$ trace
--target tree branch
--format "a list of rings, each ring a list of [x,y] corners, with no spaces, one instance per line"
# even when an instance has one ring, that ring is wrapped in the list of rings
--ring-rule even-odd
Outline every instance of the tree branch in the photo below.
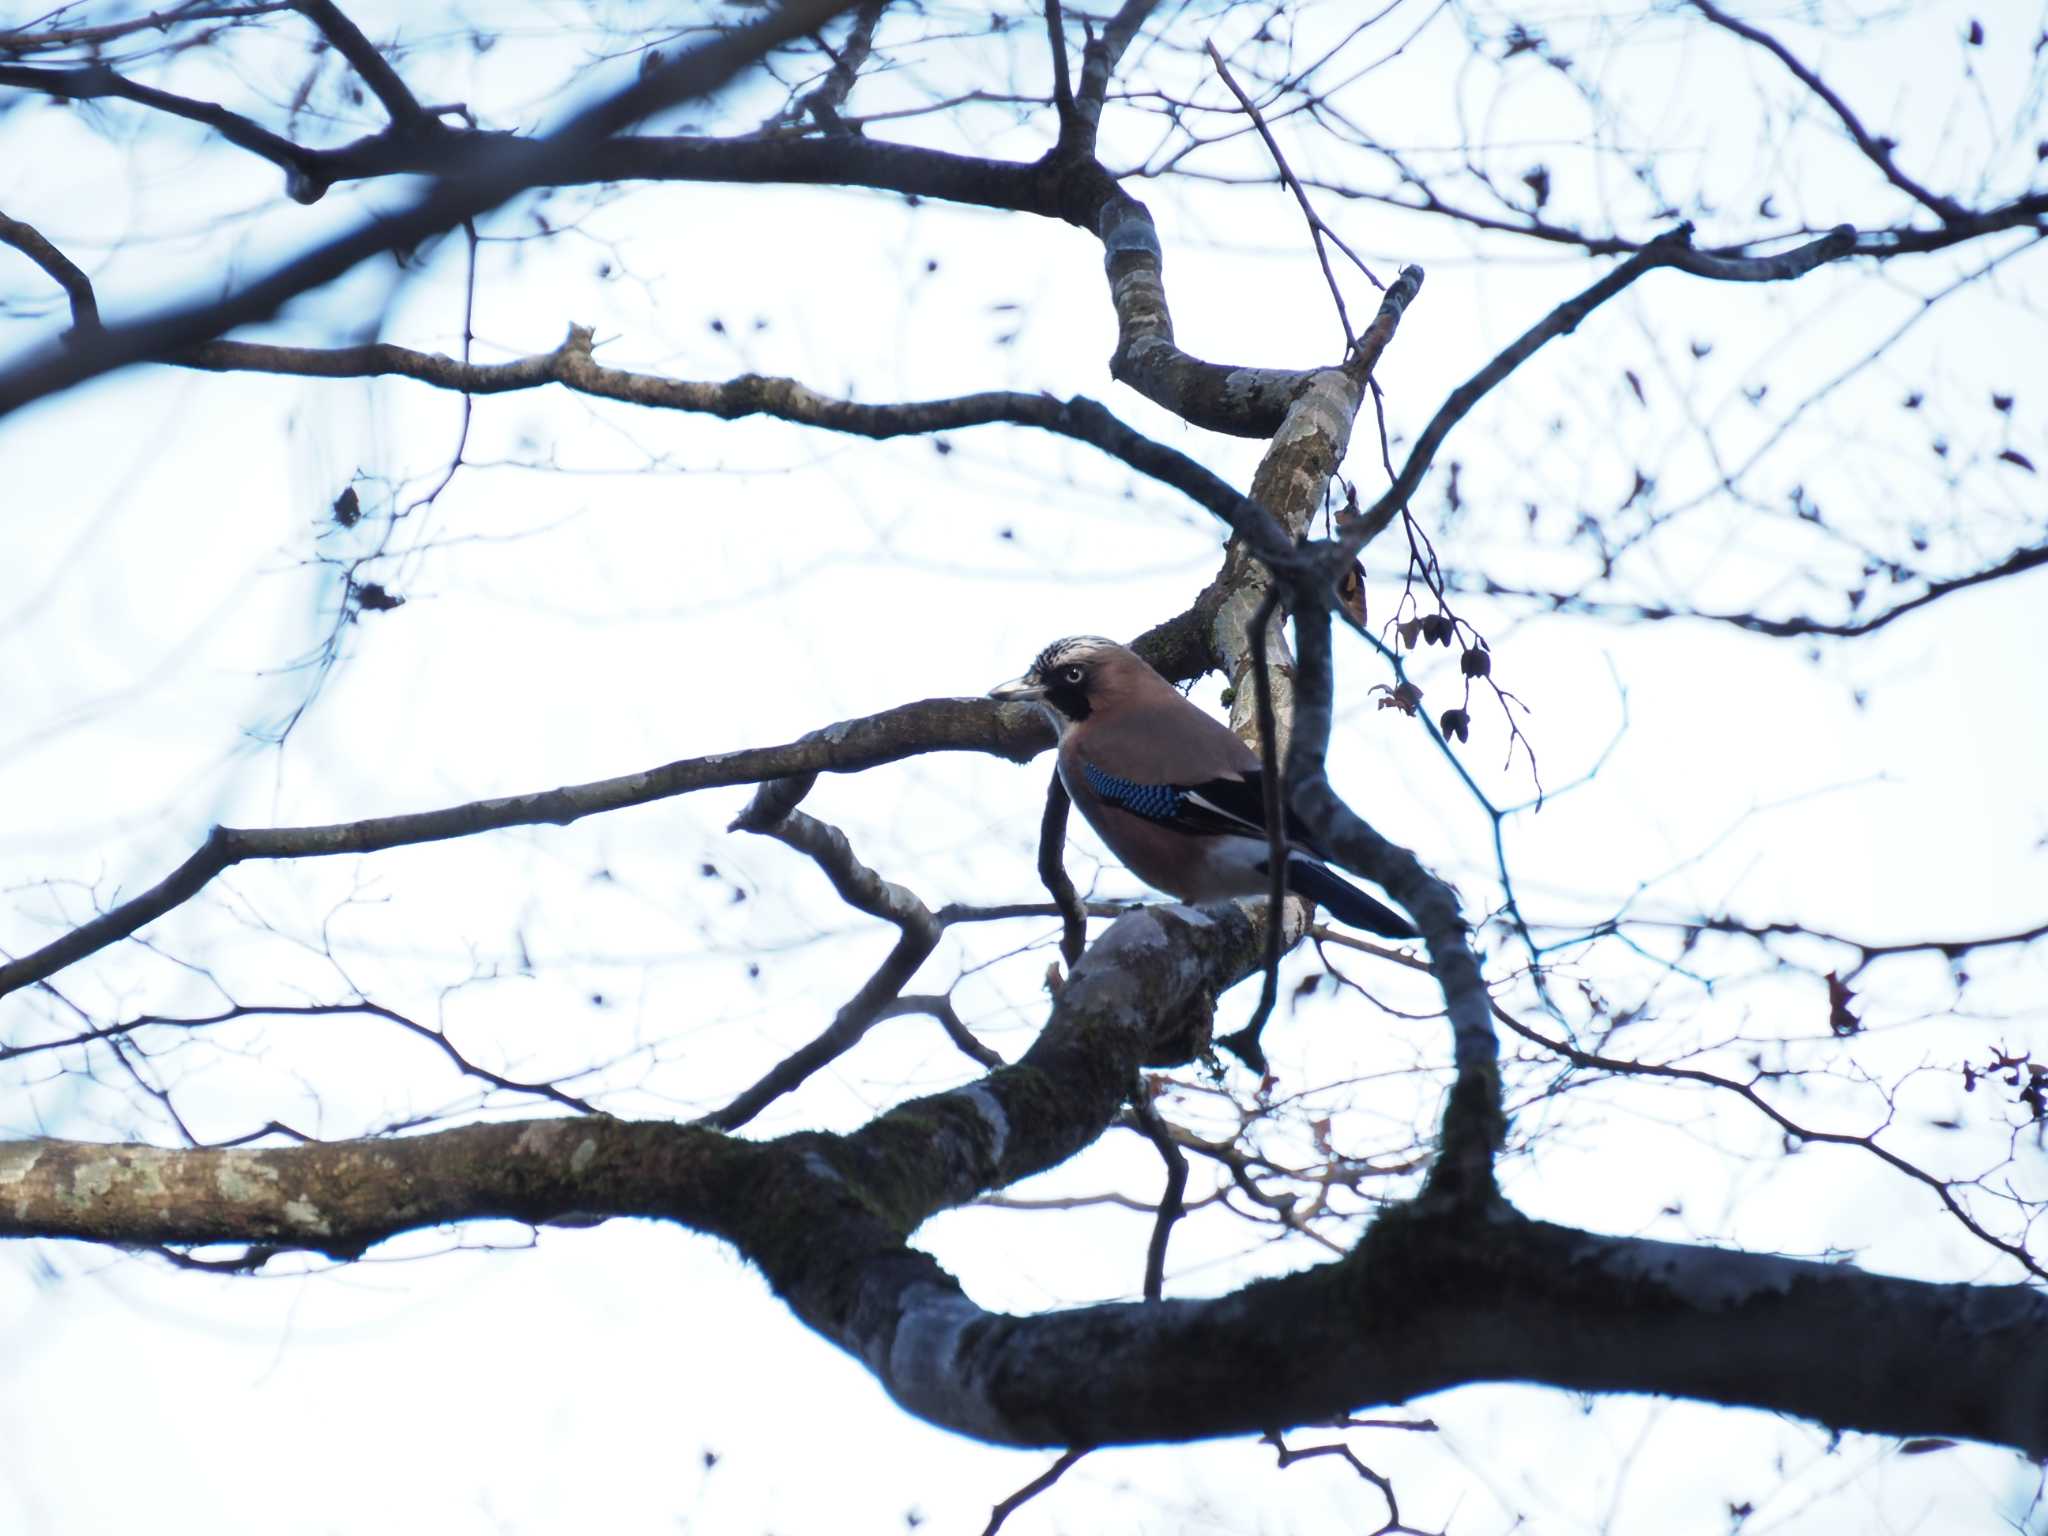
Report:
[[[1835,113],[1861,152],[1897,187],[1944,221],[1963,215],[1961,207],[1951,200],[1933,193],[1903,172],[1894,161],[1892,141],[1871,136],[1849,104],[1773,36],[1728,14],[1709,0],[1691,0],[1696,9],[1716,25],[1768,51]]]
[[[1075,1447],[1067,1450],[1046,1470],[994,1506],[982,1536],[996,1536],[1010,1515],[1023,1505],[1051,1487],[1074,1465],[1088,1453],[1088,1447]]]
[[[1153,1303],[1162,1300],[1164,1266],[1172,1228],[1186,1213],[1185,1193],[1190,1170],[1187,1159],[1151,1099],[1152,1087],[1140,1073],[1129,1100],[1131,1116],[1159,1153],[1166,1171],[1165,1184],[1155,1211],[1154,1227],[1148,1245],[1142,1292],[1144,1299]],[[1268,931],[1280,932],[1277,923]],[[1274,946],[1269,939],[1268,952]]]
[[[558,384],[581,394],[652,408],[699,412],[729,420],[759,415],[880,440],[992,424],[1025,425],[1088,444],[1182,493],[1220,518],[1266,557],[1286,562],[1292,549],[1257,503],[1185,454],[1141,435],[1092,399],[997,391],[934,400],[870,404],[826,396],[793,379],[747,374],[725,381],[690,381],[611,368],[594,361],[591,329],[575,325],[555,350],[501,363],[477,364],[384,343],[322,350],[218,339],[178,351],[164,361],[211,372],[249,371],[326,378],[401,377],[470,395],[489,395]]]
[[[101,332],[90,344],[34,357],[0,374],[0,416],[99,374],[174,351],[271,314],[291,298],[338,277],[374,254],[413,247],[497,206],[525,187],[548,181],[587,158],[590,149],[635,121],[717,90],[777,46],[812,30],[847,6],[851,0],[787,0],[778,9],[658,66],[573,117],[563,127],[520,152],[506,153],[502,142],[462,143],[431,186],[398,212],[379,216],[258,278],[222,300],[190,304]],[[259,152],[288,165],[298,153],[296,146],[258,129]],[[317,199],[322,188],[305,181],[291,188],[304,201]],[[252,138],[227,116],[214,124],[231,137]],[[0,84],[14,83],[23,66],[0,66]],[[76,73],[86,82],[112,73],[94,67]],[[169,111],[192,104],[174,97],[156,104]],[[165,96],[143,86],[113,94]]]
[[[1587,598],[1568,593],[1548,593],[1487,581],[1478,587],[1488,595],[1535,599],[1548,602],[1554,611],[1660,622],[1668,620],[1695,620],[1728,625],[1753,633],[1780,638],[1815,636],[1854,638],[1865,636],[1952,594],[2048,565],[2048,542],[2021,548],[1988,566],[1964,575],[1928,581],[1923,592],[1859,619],[1833,622],[1802,615],[1779,619],[1743,612],[1715,612]]]
[[[1348,1258],[1217,1298],[1086,1307],[1026,1318],[984,1312],[901,1233],[970,1183],[1010,1181],[1068,1145],[1119,1093],[1101,1071],[1133,1041],[1105,1024],[1103,989],[1086,961],[1027,1061],[956,1093],[914,1101],[845,1137],[804,1134],[756,1144],[681,1125],[596,1119],[492,1123],[408,1138],[219,1152],[42,1141],[0,1145],[0,1235],[75,1236],[112,1243],[263,1242],[349,1254],[391,1232],[487,1216],[537,1222],[576,1211],[668,1219],[733,1241],[801,1317],[865,1363],[905,1407],[930,1421],[995,1444],[1125,1444],[1268,1432],[1479,1380],[1541,1382],[1573,1390],[1654,1392],[1799,1414],[1845,1430],[1968,1437],[2048,1453],[2048,1387],[2021,1363],[2048,1349],[2048,1299],[2023,1287],[1938,1285],[1875,1275],[1852,1266],[1577,1232],[1499,1211],[1484,1219],[1438,1206],[1389,1211]],[[1178,969],[1214,928],[1148,908],[1149,933],[1116,960],[1195,983],[1205,968]],[[1205,914],[1241,923],[1226,945],[1238,974],[1256,966],[1259,937],[1231,908]],[[1025,1109],[1056,1108],[1065,1133],[1049,1144],[1034,1139]]]
[[[432,119],[384,56],[332,0],[293,0],[293,7],[306,16],[361,77],[384,106],[392,122],[404,130],[434,123]]]
[[[1077,891],[1063,864],[1063,852],[1071,802],[1062,781],[1056,771],[1049,780],[1046,802],[1041,821],[1038,854],[1038,873],[1060,916],[1062,925],[1061,953],[1069,971],[1079,959],[1087,942],[1086,916]]]
[[[238,21],[292,9],[287,0],[271,0],[267,3],[222,3],[218,0],[189,0],[119,22],[68,27],[53,25],[30,29],[0,31],[0,51],[17,55],[35,51],[75,47],[96,48],[143,31],[167,32],[172,26],[193,21],[214,20]],[[61,13],[54,10],[43,17],[47,23]]]
[[[791,780],[776,780],[764,785],[748,808],[732,821],[730,829],[769,836],[810,857],[823,871],[842,900],[860,911],[895,924],[900,933],[899,941],[874,974],[839,1011],[827,1029],[784,1059],[724,1107],[703,1117],[701,1123],[727,1132],[739,1128],[851,1048],[882,1018],[934,949],[945,930],[932,913],[909,889],[885,880],[857,858],[842,831],[785,805],[789,796],[776,793]]]
[[[0,212],[0,242],[19,250],[56,282],[67,294],[73,319],[70,337],[79,338],[98,333],[101,323],[92,284],[87,274],[35,228]]]
[[[216,827],[199,849],[159,884],[24,957],[0,965],[0,996],[40,980],[136,932],[198,894],[217,874],[242,861],[358,854],[528,825],[565,825],[588,816],[701,790],[817,772],[855,772],[931,751],[979,751],[1025,762],[1052,744],[1050,729],[1035,710],[978,699],[933,699],[824,727],[789,744],[686,759],[610,779],[470,802],[428,811],[326,825],[256,829]]]
[[[1691,226],[1685,223],[1554,309],[1450,394],[1426,426],[1393,483],[1336,544],[1330,578],[1333,583],[1368,538],[1384,528],[1410,500],[1450,431],[1485,395],[1554,338],[1570,334],[1594,310],[1649,271],[1670,264],[1669,255],[1690,245]]]
[[[1328,609],[1306,605],[1297,609],[1295,620],[1299,670],[1296,687],[1296,730],[1287,765],[1294,807],[1321,846],[1346,867],[1382,886],[1412,915],[1428,947],[1434,973],[1444,994],[1453,1037],[1454,1082],[1442,1114],[1440,1152],[1425,1193],[1482,1210],[1499,1205],[1492,1161],[1506,1134],[1496,1040],[1491,1021],[1491,1001],[1454,889],[1425,869],[1412,852],[1385,839],[1347,807],[1329,785],[1324,762],[1331,725],[1332,671]]]
[[[121,99],[211,128],[226,140],[279,166],[286,174],[288,191],[297,201],[314,202],[326,188],[315,172],[317,154],[216,103],[197,100],[131,80],[103,64],[93,63],[65,68],[0,63],[0,85],[28,90],[61,100]]]

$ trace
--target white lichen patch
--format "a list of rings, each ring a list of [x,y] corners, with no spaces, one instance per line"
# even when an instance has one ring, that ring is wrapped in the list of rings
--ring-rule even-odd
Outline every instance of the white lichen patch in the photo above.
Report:
[[[802,1158],[802,1165],[811,1176],[825,1183],[836,1185],[843,1184],[845,1178],[817,1151],[813,1149],[805,1152]]]
[[[1664,1285],[1688,1305],[1707,1311],[1727,1311],[1762,1296],[1786,1294],[1798,1280],[1817,1271],[1818,1266],[1795,1260],[1643,1239],[1624,1244],[1601,1243],[1600,1265],[1609,1273],[1629,1280],[1646,1279]]]
[[[237,1203],[252,1203],[269,1201],[276,1193],[280,1183],[278,1172],[265,1161],[254,1155],[224,1154],[215,1174],[215,1186],[224,1199]]]
[[[524,1128],[515,1142],[513,1150],[518,1155],[536,1157],[546,1157],[552,1154],[566,1127],[563,1121],[535,1121]]]
[[[283,1207],[283,1214],[298,1230],[318,1235],[330,1235],[333,1228],[315,1203],[302,1198],[294,1198],[286,1201]]]
[[[883,1299],[899,1315],[886,1359],[885,1384],[900,1403],[925,1417],[959,1432],[999,1442],[1015,1440],[1015,1430],[980,1390],[965,1378],[960,1368],[960,1347],[965,1329],[989,1316],[965,1297],[930,1284],[913,1284],[898,1296]],[[882,1367],[885,1362],[869,1358],[870,1366]]]
[[[0,1144],[0,1190],[13,1190],[10,1202],[13,1218],[17,1221],[27,1220],[31,1200],[25,1186],[40,1161],[42,1149],[31,1143]]]
[[[569,1164],[571,1172],[579,1175],[585,1171],[594,1160],[597,1154],[597,1145],[594,1138],[587,1137],[576,1146],[570,1157]]]
[[[111,1191],[119,1180],[122,1170],[118,1161],[112,1157],[96,1157],[81,1162],[73,1169],[71,1196],[73,1201],[82,1205],[97,1201]]]
[[[992,1162],[1000,1164],[1005,1151],[1010,1130],[1007,1116],[1000,1103],[986,1087],[975,1083],[960,1091],[959,1097],[973,1106],[988,1128],[989,1154]]]

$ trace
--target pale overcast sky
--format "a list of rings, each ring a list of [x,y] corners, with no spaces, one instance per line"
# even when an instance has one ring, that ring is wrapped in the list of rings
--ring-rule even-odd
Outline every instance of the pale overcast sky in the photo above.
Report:
[[[581,780],[760,743],[923,696],[981,693],[1064,633],[1134,634],[1183,608],[1214,571],[1222,539],[1206,514],[1077,447],[998,429],[886,444],[644,412],[542,391],[479,401],[462,472],[397,537],[412,552],[380,573],[407,601],[344,632],[345,658],[281,749],[250,739],[306,698],[301,659],[332,631],[336,558],[364,553],[383,525],[334,530],[327,508],[351,478],[378,511],[424,496],[447,466],[460,402],[418,386],[230,377],[137,368],[0,421],[0,949],[15,954],[173,867],[211,825],[338,821]],[[619,1220],[577,1232],[490,1225],[410,1236],[346,1268],[285,1259],[260,1279],[220,1279],[75,1244],[0,1247],[0,1532],[969,1532],[1052,1456],[988,1449],[912,1420],[712,1238]],[[2005,930],[2043,915],[2048,735],[2039,703],[2048,577],[2036,572],[1824,652],[1702,625],[1612,629],[1468,600],[1555,789],[1598,776],[1509,821],[1505,842],[1525,907],[1540,922],[1732,911],[1883,939]],[[729,790],[556,827],[310,865],[241,868],[134,944],[55,978],[63,994],[110,1017],[364,992],[429,1020],[512,1076],[556,1076],[618,1115],[692,1116],[720,1103],[822,1025],[895,937],[837,903],[816,869],[783,847],[723,830],[746,793]],[[525,202],[485,220],[476,319],[480,359],[552,348],[572,321],[596,327],[602,361],[698,379],[760,370],[874,401],[1001,387],[1086,395],[1244,484],[1257,450],[1181,426],[1106,378],[1113,333],[1096,243],[1064,226],[849,191],[651,185],[552,200],[581,232],[537,243]],[[1757,1413],[1486,1386],[1410,1405],[1440,1431],[1353,1436],[1423,1529],[1677,1533],[1763,1532],[1993,1532],[2027,1508],[2035,1473],[2012,1455],[1971,1447],[1925,1456]],[[1771,291],[1655,277],[1554,346],[1446,450],[1499,505],[1616,504],[1653,455],[1672,500],[1714,484],[1682,422],[1711,416],[1738,458],[1763,439],[1734,401],[1757,376],[1791,399],[1849,367],[1920,304],[1900,281],[1843,270]],[[1526,1212],[1610,1231],[1852,1255],[1876,1270],[1946,1279],[2008,1279],[1917,1187],[1849,1150],[1782,1156],[1776,1131],[1742,1109],[1633,1082],[1528,1105],[1503,1183]],[[277,200],[273,167],[129,112],[22,107],[0,118],[0,210],[33,222],[90,268],[107,314],[268,267],[395,193],[344,187],[311,210]],[[156,1063],[200,1137],[239,1135],[272,1118],[326,1137],[466,1108],[475,1090],[420,1040],[364,1019],[252,1021],[162,1048]],[[2019,259],[2001,291],[1968,292],[1823,406],[1768,477],[1883,522],[1917,488],[1895,402],[1912,378],[2016,391],[2038,431],[2048,344]],[[821,782],[806,806],[929,903],[1037,899],[1032,860],[1046,771],[961,754]],[[1269,1448],[1232,1444],[1099,1452],[1010,1520],[1009,1532],[1359,1532],[1381,1520],[1378,1495],[1333,1459],[1276,1472]],[[1296,367],[1334,355],[1329,298],[1286,199],[1151,184],[1179,341],[1201,357]],[[1411,438],[1449,389],[1590,273],[1561,259],[1483,258],[1451,232],[1330,198],[1326,214],[1383,274],[1416,259],[1430,274],[1381,370],[1393,429]],[[1997,1160],[1995,1138],[1929,1129],[1964,1101],[1951,1067],[1993,1042],[2048,1050],[2048,965],[2038,953],[1977,956],[1967,1015],[1939,962],[1886,971],[1858,1069],[1902,1091],[1896,1146],[1950,1168]],[[1882,1113],[1827,1039],[1819,984],[1716,953],[1717,991],[1605,947],[1562,975],[1661,1009],[1626,1045],[1740,1072],[1750,1035],[1832,1075],[1786,1089],[1812,1123],[1867,1131]],[[1500,903],[1487,818],[1420,730],[1373,706],[1384,668],[1346,644],[1333,782],[1487,912]],[[1443,1031],[1325,988],[1273,1026],[1283,1092],[1310,1089],[1346,1149],[1399,1145],[1435,1107]],[[1030,1311],[1137,1294],[1149,1218],[1112,1208],[949,1213],[920,1236],[984,1306]],[[1757,65],[1655,24],[1608,87],[1656,139],[1739,190],[1754,179]],[[402,281],[374,262],[257,334],[329,343],[384,308],[381,336],[432,350],[459,344],[463,250],[451,240]],[[1044,1016],[1045,925],[954,929],[913,990],[944,989],[990,1046],[1014,1059]],[[1671,532],[1646,598],[1807,606],[1804,536],[1700,517]],[[930,1020],[903,1018],[749,1128],[851,1127],[900,1097],[972,1075]],[[4,1070],[0,1134],[176,1139],[125,1081],[60,1075],[36,1058]],[[482,4],[463,15],[516,35],[475,65],[504,121],[536,121],[568,55],[562,7]],[[1168,1291],[1204,1295],[1328,1256],[1207,1209],[1175,1235]],[[1464,52],[1447,11],[1377,80],[1380,130],[1421,145],[1458,131],[1436,89]],[[1151,1147],[1116,1133],[1014,1195],[1157,1194]],[[288,99],[293,55],[249,50],[236,76],[201,51],[171,78],[192,94]],[[1488,704],[1461,758],[1499,804],[1534,795]],[[1843,53],[1837,84],[1888,110],[1928,24],[1880,57]],[[1541,94],[1504,104],[1517,134],[1563,165],[1582,118]],[[1448,562],[1513,547],[1505,521],[1474,514],[1436,536]],[[1336,957],[1386,1005],[1426,1013],[1430,994],[1405,973]],[[66,1016],[46,997],[0,1002],[0,1043],[35,1037]],[[1106,895],[1139,893],[1078,824],[1069,864]],[[1785,173],[1821,225],[1834,161],[1810,148]],[[1943,83],[1924,103],[1951,168],[1974,152]],[[2015,479],[1977,554],[2038,507],[2039,484]],[[47,295],[42,274],[0,249],[0,299]],[[1372,560],[1374,614],[1392,611],[1401,558],[1388,539]],[[1153,129],[1111,111],[1108,158],[1146,153]],[[373,37],[419,26],[405,6],[348,5]],[[1166,1107],[1195,1124],[1220,1114],[1193,1071]],[[1023,158],[1043,140],[987,121],[978,152]],[[1455,655],[1417,668],[1433,710],[1456,699]],[[0,314],[6,357],[62,323]],[[1602,435],[1599,456],[1561,461],[1551,423]],[[1378,450],[1364,421],[1346,474],[1376,490]],[[1489,929],[1497,972],[1526,958]],[[1987,100],[2016,94],[1987,60]]]

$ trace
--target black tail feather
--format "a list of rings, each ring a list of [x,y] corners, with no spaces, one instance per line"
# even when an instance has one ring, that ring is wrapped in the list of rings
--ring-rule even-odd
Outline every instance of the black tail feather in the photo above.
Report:
[[[1394,939],[1410,939],[1418,936],[1416,929],[1402,916],[1322,865],[1298,856],[1288,860],[1288,883],[1291,890],[1315,901],[1343,924]]]

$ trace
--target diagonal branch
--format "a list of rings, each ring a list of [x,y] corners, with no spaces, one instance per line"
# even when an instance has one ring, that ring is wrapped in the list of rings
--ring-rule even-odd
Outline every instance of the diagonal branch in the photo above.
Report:
[[[1162,1300],[1165,1259],[1173,1226],[1187,1213],[1185,1194],[1190,1171],[1188,1161],[1152,1100],[1152,1086],[1141,1074],[1136,1080],[1129,1102],[1132,1117],[1159,1153],[1166,1169],[1166,1181],[1156,1208],[1153,1231],[1149,1240],[1142,1294],[1148,1302]]]
[[[1418,438],[1399,475],[1332,550],[1332,581],[1368,540],[1382,530],[1410,500],[1451,430],[1493,389],[1550,341],[1572,333],[1591,313],[1647,273],[1660,267],[1683,265],[1690,251],[1692,226],[1685,222],[1651,243],[1578,294],[1555,307],[1447,397]],[[1780,258],[1790,275],[1798,275],[1853,246],[1853,233],[1839,228]]]
[[[308,18],[342,57],[352,66],[382,103],[394,124],[405,130],[433,124],[433,120],[381,52],[332,0],[292,0],[293,6]]]
[[[0,64],[0,85],[33,91],[61,100],[121,99],[211,128],[226,140],[279,166],[287,175],[287,190],[297,201],[312,202],[326,189],[316,170],[318,154],[217,103],[203,101],[169,92],[123,76],[104,64],[94,63],[65,68]]]
[[[840,112],[870,55],[886,0],[863,0],[840,50],[833,52],[820,33],[815,41],[833,62],[821,83],[798,99],[779,121],[793,126],[808,118],[830,133],[854,132],[841,119]]]
[[[1376,286],[1380,286],[1369,268],[1318,215],[1301,184],[1288,164],[1263,116],[1230,72],[1212,38],[1206,47],[1217,74],[1252,121],[1273,160],[1281,178],[1295,198],[1308,225],[1316,253],[1339,317],[1348,355],[1356,344],[1343,294],[1332,269],[1325,244],[1327,234]]]
[[[1491,1001],[1454,889],[1426,870],[1411,851],[1389,842],[1349,809],[1331,788],[1325,770],[1333,696],[1329,611],[1321,606],[1302,605],[1294,616],[1299,668],[1296,684],[1296,726],[1287,767],[1296,809],[1317,841],[1346,867],[1384,887],[1413,917],[1429,949],[1432,969],[1443,992],[1453,1038],[1454,1081],[1442,1114],[1439,1155],[1424,1194],[1488,1211],[1499,1204],[1492,1161],[1506,1134],[1496,1036],[1492,1027]]]
[[[1002,1056],[987,1046],[969,1030],[960,1017],[950,996],[942,994],[904,994],[883,1006],[880,1017],[885,1019],[913,1015],[929,1016],[937,1021],[955,1047],[985,1069],[992,1070],[1005,1064]]]
[[[840,1010],[824,1032],[788,1056],[726,1106],[703,1117],[701,1123],[727,1132],[739,1128],[858,1043],[871,1027],[889,1015],[888,1010],[936,946],[945,930],[934,915],[909,889],[886,880],[858,859],[842,831],[793,808],[786,778],[766,783],[729,829],[770,836],[816,861],[842,899],[859,911],[887,920],[900,930],[898,943],[873,975]]]
[[[357,854],[463,837],[517,826],[569,824],[581,818],[701,790],[818,772],[855,772],[931,751],[980,751],[1025,762],[1051,745],[1050,730],[1034,710],[980,699],[933,699],[832,725],[787,744],[687,759],[608,779],[460,804],[428,811],[326,825],[252,829],[216,827],[198,850],[159,884],[24,957],[0,965],[0,996],[36,982],[128,936],[189,900],[225,869],[246,861]]]
[[[1781,638],[1808,636],[1855,638],[1869,635],[1949,595],[2048,565],[2048,542],[2022,547],[1992,564],[1958,576],[1928,580],[1924,591],[1854,620],[1833,622],[1802,615],[1779,619],[1746,612],[1716,612],[1588,598],[1572,594],[1544,592],[1501,584],[1488,579],[1478,588],[1489,595],[1540,599],[1556,612],[1620,617],[1640,621],[1694,620],[1728,625],[1752,633]]]
[[[429,187],[399,211],[378,215],[216,301],[190,303],[103,332],[90,344],[32,358],[0,374],[0,416],[98,375],[197,343],[235,326],[268,317],[290,299],[335,279],[370,257],[390,250],[414,247],[501,204],[526,187],[553,180],[613,134],[653,114],[715,92],[770,51],[820,25],[846,7],[850,0],[787,0],[764,16],[643,73],[635,82],[604,97],[520,153],[506,154],[496,142],[463,146]],[[299,152],[287,142],[268,134],[271,157],[286,163]],[[0,83],[7,83],[20,66],[0,66]],[[310,201],[319,191],[304,185],[294,190]]]
[[[1249,910],[1228,906],[1146,909],[1120,921],[1079,966],[1026,1059],[963,1089],[914,1100],[845,1135],[806,1133],[755,1143],[693,1126],[596,1118],[499,1122],[410,1137],[253,1150],[177,1150],[45,1140],[0,1144],[0,1236],[66,1236],[119,1244],[252,1243],[352,1255],[392,1233],[489,1216],[540,1223],[574,1212],[664,1219],[732,1241],[797,1315],[864,1364],[907,1411],[986,1442],[1060,1447],[1183,1440],[1285,1429],[1468,1382],[1525,1380],[1590,1392],[1647,1391],[1801,1414],[1842,1429],[1972,1438],[2048,1451],[2048,1401],[2036,1374],[2013,1366],[2048,1349],[2048,1298],[2020,1286],[1940,1285],[1877,1275],[1854,1266],[1572,1231],[1499,1209],[1484,1216],[1430,1201],[1389,1210],[1344,1259],[1211,1299],[1088,1306],[1023,1318],[986,1312],[906,1236],[931,1214],[1060,1162],[1106,1129],[1128,1092],[1137,1057],[1162,1044],[1161,1020],[1255,971],[1263,940]]]
[[[102,327],[90,277],[34,227],[0,213],[0,242],[19,250],[57,283],[67,295],[73,316],[72,338],[95,334]]]
[[[1712,23],[1768,51],[1835,113],[1861,152],[1898,188],[1945,221],[1964,216],[1964,210],[1950,199],[1931,192],[1901,170],[1893,157],[1893,141],[1872,136],[1843,98],[1773,36],[1728,14],[1709,0],[1692,0],[1693,5]]]
[[[1071,801],[1057,771],[1050,780],[1041,823],[1038,853],[1038,873],[1060,916],[1062,924],[1061,954],[1069,970],[1079,959],[1087,942],[1086,915],[1077,891],[1065,869],[1062,857]]]
[[[934,400],[870,404],[823,395],[797,380],[749,374],[725,381],[682,380],[608,367],[594,361],[592,330],[574,325],[555,350],[499,363],[476,364],[383,342],[325,350],[218,339],[178,351],[165,361],[211,372],[249,371],[326,378],[402,377],[469,395],[505,393],[556,384],[584,395],[647,407],[705,413],[729,420],[759,415],[875,439],[999,424],[1029,426],[1087,444],[1182,492],[1252,541],[1262,558],[1286,561],[1292,548],[1258,504],[1187,455],[1142,436],[1093,399],[998,390]]]
[[[1019,1508],[1051,1487],[1089,1452],[1087,1447],[1072,1447],[1065,1451],[1043,1472],[992,1507],[990,1518],[981,1536],[996,1536],[1007,1519]]]
[[[287,0],[258,0],[254,3],[226,3],[222,0],[187,0],[181,4],[174,4],[117,22],[72,26],[54,25],[60,12],[50,11],[42,17],[43,25],[0,32],[0,52],[17,54],[66,48],[103,48],[108,44],[142,31],[164,33],[179,23],[206,20],[242,21],[292,8]]]

